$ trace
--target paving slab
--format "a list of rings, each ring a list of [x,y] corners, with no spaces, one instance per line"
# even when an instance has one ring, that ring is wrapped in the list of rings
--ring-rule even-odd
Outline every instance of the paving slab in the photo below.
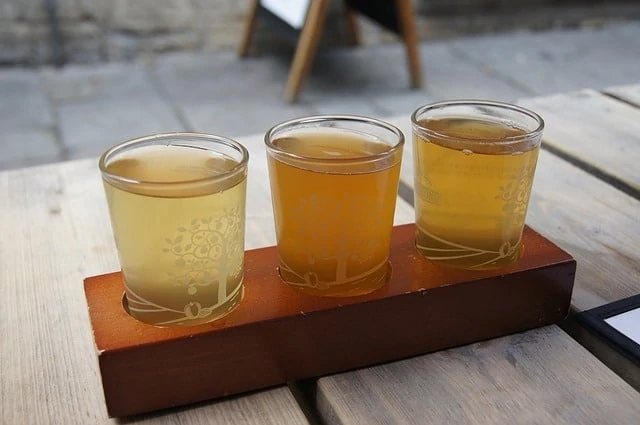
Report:
[[[50,129],[42,128],[26,128],[3,132],[2,140],[0,138],[0,170],[7,169],[12,169],[45,164],[60,161],[64,159],[63,153],[59,145],[57,144],[55,136]]]
[[[234,52],[202,53],[200,54],[178,53],[159,56],[152,67],[154,75],[158,82],[163,85],[171,99],[180,103],[191,102],[220,102],[235,98],[242,98],[248,102],[261,95],[275,96],[270,101],[279,100],[290,64],[290,57],[278,54],[240,59]]]
[[[392,110],[376,100],[381,97],[402,95],[411,93],[410,84],[404,49],[401,45],[386,45],[367,48],[347,47],[319,51],[310,73],[305,83],[300,98],[312,105],[314,109],[323,114],[342,113],[382,117],[392,114]]]
[[[487,67],[476,65],[460,55],[446,43],[422,43],[420,50],[422,69],[425,81],[424,88],[417,90],[410,90],[405,48],[399,44],[378,46],[366,49],[358,48],[349,48],[337,49],[319,54],[308,78],[301,97],[322,112],[333,109],[341,111],[352,107],[354,112],[376,116],[392,115],[407,112],[413,107],[435,99],[468,98],[490,98],[498,100],[513,101],[529,92],[508,82]]]
[[[262,102],[248,104],[244,101],[236,99],[222,103],[216,103],[184,106],[184,113],[193,131],[206,132],[223,135],[235,138],[253,134],[264,133],[272,126],[283,121],[299,117],[314,115],[315,111],[307,106],[280,104],[275,105]]]
[[[609,36],[622,41],[630,50],[640,54],[640,21],[633,21],[624,24],[608,27],[604,30]]]
[[[476,38],[463,38],[449,43],[461,55],[467,57],[479,66],[484,66],[499,77],[509,80],[529,89],[534,95],[540,95],[577,90],[584,88],[600,88],[637,81],[640,77],[640,60],[635,50],[638,43],[633,41],[631,34],[636,32],[640,40],[640,31],[635,24],[617,29],[625,36],[619,36],[605,29],[592,29],[553,31],[541,33],[519,33],[508,36],[491,36]]]
[[[51,106],[42,89],[39,75],[35,70],[17,69],[11,69],[0,72],[0,169],[15,168],[62,160],[62,150],[56,139],[56,124]]]
[[[40,76],[35,70],[19,69],[3,70],[0,74],[0,128],[4,131],[34,127],[50,127],[54,125],[54,120],[51,108],[41,88]]]
[[[102,100],[117,99],[124,97],[146,96],[156,91],[151,87],[150,78],[147,71],[148,67],[143,63],[111,63],[99,65],[72,65],[59,69],[47,67],[42,69],[43,85],[48,96],[57,104],[67,104],[92,102],[98,99]]]
[[[326,49],[319,50],[305,84],[301,98],[306,99],[311,96],[335,97],[339,98],[345,94],[362,95],[371,95],[390,94],[408,88],[410,84],[410,79],[403,46],[399,44],[391,44],[365,48],[359,47],[350,47]]]
[[[264,132],[273,125],[281,121],[297,117],[314,114],[315,110],[304,102],[289,104],[281,100],[289,63],[278,57],[238,59],[233,53],[228,54],[200,55],[195,58],[191,55],[169,55],[160,59],[154,68],[154,76],[178,111],[182,115],[190,130],[208,132],[236,137]]]
[[[389,116],[406,115],[407,117],[418,107],[428,103],[434,102],[436,99],[435,95],[429,93],[428,91],[420,89],[406,89],[395,94],[389,94],[377,96],[373,100],[374,104],[379,108],[383,109],[388,112],[384,116]]]
[[[380,118],[389,115],[386,109],[379,106],[370,95],[361,95],[345,94],[338,98],[331,96],[324,98],[318,98],[312,95],[307,98],[312,105],[313,110],[319,114],[345,114],[369,116],[376,118]]]
[[[78,158],[98,155],[111,146],[128,139],[152,133],[170,131],[183,131],[184,127],[176,115],[170,103],[161,96],[151,80],[146,66],[139,64],[112,64],[107,66],[93,66],[89,67],[73,66],[60,71],[49,69],[42,73],[45,87],[55,106],[58,114],[61,139],[66,150],[68,158]]]
[[[402,45],[396,44],[365,48],[337,49],[318,55],[303,91],[302,98],[311,102],[314,106],[328,98],[332,98],[335,103],[349,95],[372,99],[397,96],[400,92],[415,98],[414,91],[410,90],[410,84],[405,50]],[[472,97],[487,97],[504,100],[514,100],[528,91],[513,85],[484,65],[477,66],[471,61],[460,55],[445,42],[423,43],[420,47],[420,56],[425,83],[422,91],[433,98]],[[388,115],[396,111],[384,110]]]
[[[294,51],[285,49],[263,50],[260,56],[239,59],[235,52],[163,54],[140,62],[68,66],[62,69],[43,68],[39,70],[0,69],[0,169],[97,155],[112,145],[126,139],[154,132],[188,130],[225,134],[236,137],[263,132],[276,123],[291,118],[321,113],[350,113],[379,117],[410,114],[416,107],[437,100],[457,98],[487,98],[512,102],[520,98],[575,90],[585,87],[596,88],[640,82],[640,21],[595,28],[516,33],[420,43],[420,51],[425,83],[423,89],[410,89],[404,46],[399,43],[362,47],[321,48],[306,80],[298,104],[288,104],[282,98]]]
[[[507,78],[498,74],[490,67],[482,65],[478,65],[464,56],[459,55],[457,50],[453,48],[451,42],[423,43],[420,50],[422,64],[425,75],[425,90],[437,100],[457,98],[488,98],[496,100],[511,101],[528,94],[528,90],[524,87],[514,84]]]

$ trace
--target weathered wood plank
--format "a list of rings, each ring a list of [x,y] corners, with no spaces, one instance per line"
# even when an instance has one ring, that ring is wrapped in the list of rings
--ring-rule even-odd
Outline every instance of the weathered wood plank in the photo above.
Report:
[[[636,84],[633,84],[621,86],[610,87],[603,90],[603,92],[610,95],[637,106],[640,108],[640,83]]]
[[[316,400],[318,410],[327,423],[341,425],[371,423],[416,424],[431,423],[492,424],[535,423],[571,424],[624,424],[637,423],[640,416],[640,395],[556,326],[551,326],[536,330],[388,364],[324,378],[318,381]]]
[[[640,419],[640,409],[635,405],[640,395],[556,326],[381,366],[319,379],[315,406],[329,424],[381,423],[423,423],[427,416],[432,423],[517,423],[521,422],[580,423],[610,423],[623,424]],[[640,289],[637,281],[640,231],[637,221],[640,202],[544,150],[540,156],[527,222],[575,256],[579,264],[572,305],[574,309],[583,310],[637,293]],[[406,149],[401,176],[406,186],[413,187],[412,149]],[[389,120],[399,126],[410,141],[411,131],[409,116]],[[603,399],[596,395],[607,392]]]
[[[0,377],[0,423],[13,424],[80,424],[117,423],[107,418],[82,283],[84,277],[118,269],[118,263],[96,159],[0,173],[0,292],[2,299],[0,310]],[[209,423],[212,417],[221,423],[263,424],[308,423],[289,390],[282,387],[247,396],[200,404],[191,408],[136,419],[144,422],[194,424]],[[248,215],[250,230],[247,235],[247,247],[260,246],[270,240],[264,229],[262,213],[251,206]],[[251,192],[258,192],[263,179],[254,173]]]
[[[0,423],[108,423],[86,305],[82,289],[82,281],[84,277],[117,270],[119,266],[109,221],[107,208],[96,160],[92,159],[0,173],[0,235],[0,293],[3,299],[0,315],[1,362]],[[283,387],[232,399],[202,404],[196,407],[154,416],[157,423],[204,423],[210,417],[223,418],[220,423],[306,423],[305,417],[287,388]],[[276,244],[265,152],[261,135],[240,140],[250,151],[247,204],[246,249]],[[409,205],[399,200],[395,224],[412,222],[413,212]]]
[[[634,107],[592,90],[583,90],[578,92],[522,100],[518,103],[537,112],[544,118],[546,125],[543,137],[545,145],[562,152],[595,169],[604,176],[611,176],[640,193],[640,168],[637,164],[640,160],[640,109]]]
[[[540,155],[526,222],[551,239],[574,256],[578,266],[571,307],[579,312],[636,294],[640,291],[640,253],[639,249],[640,229],[638,218],[640,211],[640,202],[553,155],[542,150]]]

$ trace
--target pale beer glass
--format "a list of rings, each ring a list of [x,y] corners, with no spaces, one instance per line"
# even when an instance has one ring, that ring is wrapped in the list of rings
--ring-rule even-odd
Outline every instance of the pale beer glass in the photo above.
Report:
[[[462,100],[435,103],[421,107],[413,113],[414,201],[416,220],[416,248],[422,255],[439,265],[473,270],[498,269],[514,263],[521,258],[523,251],[522,237],[544,125],[542,118],[538,114],[515,105],[489,101]]]
[[[131,316],[143,322],[159,326],[188,326],[206,323],[226,315],[239,304],[243,296],[244,244],[246,183],[248,152],[241,144],[223,137],[196,133],[171,133],[148,136],[125,142],[106,151],[99,160],[115,240],[124,279],[126,308]]]

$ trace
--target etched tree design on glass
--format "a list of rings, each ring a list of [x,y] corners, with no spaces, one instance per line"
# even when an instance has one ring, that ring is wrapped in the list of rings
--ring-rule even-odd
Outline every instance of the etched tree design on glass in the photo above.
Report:
[[[507,183],[499,188],[499,192],[494,199],[504,202],[501,208],[503,222],[500,246],[480,248],[461,244],[444,239],[430,232],[424,227],[420,227],[421,232],[429,237],[428,244],[417,243],[417,247],[429,253],[429,259],[444,261],[472,258],[478,261],[469,265],[470,269],[484,267],[503,259],[507,258],[514,261],[519,254],[522,235],[521,230],[524,224],[535,167],[535,161],[508,175]]]
[[[242,229],[242,222],[240,213],[235,209],[224,209],[222,216],[214,218],[210,217],[193,219],[188,227],[182,226],[177,229],[178,234],[173,239],[167,238],[166,242],[170,246],[162,251],[176,255],[175,264],[183,273],[170,273],[170,280],[173,285],[186,287],[189,294],[194,295],[200,286],[208,286],[218,282],[218,305],[227,298],[227,284],[231,277],[236,277],[241,273],[242,263],[237,261],[233,261],[234,257],[242,247],[238,242]]]
[[[300,280],[299,285],[325,289],[331,286],[351,283],[368,276],[372,268],[363,269],[370,261],[376,251],[380,249],[380,241],[366,238],[368,228],[375,225],[373,218],[376,214],[358,215],[351,212],[362,209],[362,205],[367,205],[368,200],[362,196],[347,194],[338,202],[327,197],[319,197],[314,194],[301,200],[293,215],[295,218],[292,230],[306,255],[306,264],[317,271],[302,271],[285,264],[287,271],[297,276]],[[319,263],[333,263],[333,267],[320,267]],[[352,220],[345,219],[353,216]]]
[[[179,317],[157,324],[167,324],[192,319],[199,319],[209,316],[212,312],[235,296],[240,288],[243,258],[244,215],[240,208],[224,209],[220,216],[214,217],[194,218],[186,225],[178,227],[173,237],[165,238],[166,246],[162,251],[173,256],[176,272],[168,272],[168,284],[185,288],[185,297],[196,297],[200,289],[217,285],[217,301],[211,306],[202,306],[200,302],[193,300],[187,301],[182,311],[153,303],[130,291],[130,295],[134,298],[140,312],[163,312],[172,313]]]
[[[503,242],[498,251],[498,259],[517,256],[522,236],[520,230],[524,224],[535,167],[535,162],[531,165],[523,167],[516,173],[509,175],[509,182],[504,186],[500,186],[500,192],[495,199],[503,200],[502,212],[505,219],[505,224],[503,232]],[[519,236],[514,240],[513,235]]]

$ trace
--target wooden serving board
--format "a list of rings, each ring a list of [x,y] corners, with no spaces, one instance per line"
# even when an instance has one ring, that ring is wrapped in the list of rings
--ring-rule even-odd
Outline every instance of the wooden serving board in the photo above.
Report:
[[[393,269],[388,285],[369,295],[350,298],[323,298],[306,295],[284,284],[276,273],[277,253],[275,246],[247,251],[245,259],[245,294],[242,304],[233,312],[217,322],[190,328],[162,328],[144,324],[130,317],[123,308],[123,284],[120,272],[86,278],[84,284],[109,416],[121,417],[269,387],[290,381],[344,371],[479,341],[558,322],[568,314],[576,267],[575,259],[529,227],[524,234],[525,255],[517,264],[499,271],[468,271],[440,268],[421,257],[414,248],[415,225],[394,226],[390,260]]]

